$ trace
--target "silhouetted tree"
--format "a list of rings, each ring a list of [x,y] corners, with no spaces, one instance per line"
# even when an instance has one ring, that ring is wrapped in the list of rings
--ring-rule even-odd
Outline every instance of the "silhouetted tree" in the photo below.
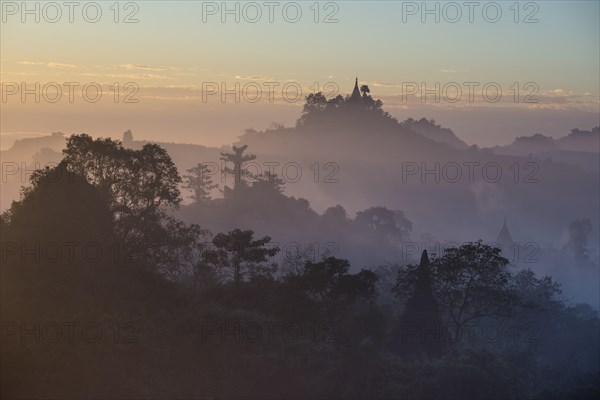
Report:
[[[361,85],[360,91],[362,94],[362,104],[365,109],[375,110],[379,112],[383,113],[382,107],[384,103],[380,100],[375,100],[370,94],[370,90],[368,85]]]
[[[559,297],[562,292],[559,284],[553,281],[550,276],[545,276],[538,278],[533,271],[529,269],[518,271],[512,278],[512,284],[515,291],[519,298],[520,305],[523,311],[527,315],[544,310],[555,309],[562,306]]]
[[[343,96],[339,95],[327,101],[328,104],[330,108],[334,109],[339,108],[343,106],[345,101]]]
[[[213,171],[205,164],[199,163],[194,167],[186,171],[190,174],[183,176],[183,180],[184,188],[189,189],[193,192],[192,198],[198,205],[211,199],[211,191],[219,186],[215,183],[214,183],[211,176]]]
[[[570,252],[575,258],[576,262],[583,264],[589,263],[590,257],[590,252],[588,248],[588,239],[592,229],[592,225],[590,219],[582,219],[571,222],[569,229],[569,241],[565,244],[564,249]]]
[[[85,177],[87,181],[97,187],[106,198],[118,222],[125,220],[130,216],[142,217],[151,214],[162,214],[165,207],[177,207],[181,201],[178,185],[182,181],[174,164],[166,151],[156,144],[148,144],[139,150],[125,149],[117,140],[99,138],[95,140],[85,134],[71,136],[67,140],[67,145],[64,151],[64,159],[70,170],[78,173]]]
[[[301,275],[289,277],[289,281],[296,287],[306,292],[308,296],[322,306],[324,310],[330,317],[334,316],[336,311],[340,305],[353,303],[359,300],[372,300],[376,297],[375,284],[377,277],[372,271],[363,269],[358,274],[348,274],[350,264],[348,260],[332,257],[328,257],[319,262],[309,262],[305,264]]]
[[[326,220],[334,222],[339,222],[346,221],[348,220],[346,211],[341,205],[337,205],[333,207],[330,207],[324,211],[323,216]]]
[[[215,247],[215,251],[209,251],[205,252],[205,257],[219,267],[231,270],[234,283],[237,287],[248,273],[252,276],[263,275],[270,275],[276,271],[275,263],[265,264],[268,260],[279,252],[279,248],[272,246],[268,246],[272,238],[267,236],[253,241],[253,236],[254,232],[250,230],[243,231],[238,228],[225,234],[221,232],[214,237],[212,242]]]
[[[301,275],[304,269],[304,266],[309,262],[316,262],[318,258],[317,249],[314,242],[303,246],[287,246],[283,255],[282,268],[282,272],[286,275],[291,276],[296,275]]]
[[[66,148],[63,152],[65,162],[69,170],[81,175],[88,182],[98,189],[103,199],[107,203],[112,214],[116,232],[121,242],[139,256],[158,265],[172,267],[176,260],[172,258],[175,247],[188,245],[198,233],[199,226],[187,226],[173,217],[170,212],[178,207],[181,201],[179,186],[181,179],[175,166],[167,152],[157,144],[146,144],[139,150],[127,149],[117,140],[99,138],[94,140],[87,134],[69,136]]]
[[[248,187],[248,180],[255,180],[257,177],[248,170],[245,166],[246,163],[256,159],[256,155],[243,154],[247,148],[247,144],[240,147],[232,146],[234,153],[221,153],[221,161],[228,162],[233,164],[233,169],[227,164],[223,169],[224,174],[233,174],[234,178],[234,190],[243,187]]]
[[[7,237],[18,242],[23,241],[33,248],[36,244],[57,243],[61,245],[71,243],[75,246],[82,246],[88,243],[100,246],[100,251],[106,255],[108,248],[114,240],[112,214],[97,189],[91,185],[81,176],[68,171],[64,160],[57,167],[34,171],[30,178],[31,186],[22,189],[22,199],[13,203],[4,216],[8,226]],[[77,249],[73,254],[81,254],[81,249]]]
[[[277,176],[278,175],[269,171],[265,171],[262,176],[258,177],[257,181],[254,182],[252,186],[253,189],[261,190],[265,189],[279,195],[283,194],[285,187],[285,181]]]
[[[478,241],[451,248],[447,248],[442,256],[431,261],[431,270],[433,293],[449,331],[450,339],[454,340],[460,336],[465,326],[469,323],[485,317],[500,317],[513,315],[519,300],[511,284],[511,275],[508,267],[509,261],[500,255],[501,250],[482,243]],[[399,271],[395,291],[399,297],[409,296],[418,276],[417,267],[409,266]]]
[[[303,108],[303,114],[307,114],[315,112],[323,111],[327,109],[327,98],[320,92],[317,93],[312,93],[307,96],[305,104]]]
[[[192,296],[195,296],[199,290],[222,283],[224,277],[221,270],[210,261],[214,261],[214,252],[212,246],[212,242],[207,240],[210,234],[206,229],[196,232],[196,237],[186,246],[181,246],[177,249],[179,253],[178,257],[181,261],[181,268],[173,270],[173,277],[191,287],[192,291]]]
[[[412,223],[407,219],[402,211],[394,211],[381,206],[373,207],[366,210],[358,212],[354,220],[355,224],[361,228],[376,232],[378,234],[389,239],[397,239],[401,240],[408,237],[412,228]]]

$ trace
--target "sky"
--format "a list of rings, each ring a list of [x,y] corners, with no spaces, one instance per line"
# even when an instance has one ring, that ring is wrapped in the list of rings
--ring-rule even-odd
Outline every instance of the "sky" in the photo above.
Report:
[[[274,121],[292,127],[301,112],[304,96],[315,91],[345,95],[351,92],[356,77],[370,88],[372,97],[383,99],[385,109],[398,119],[431,117],[470,144],[485,146],[510,143],[515,137],[540,133],[556,137],[566,135],[572,128],[589,129],[599,124],[600,108],[600,1],[407,2],[403,1],[269,2],[121,1],[76,2],[72,10],[62,2],[1,2],[0,77],[2,88],[0,133],[3,148],[15,138],[58,131],[117,137],[130,128],[136,138],[220,146],[233,142],[247,128],[264,129]]]

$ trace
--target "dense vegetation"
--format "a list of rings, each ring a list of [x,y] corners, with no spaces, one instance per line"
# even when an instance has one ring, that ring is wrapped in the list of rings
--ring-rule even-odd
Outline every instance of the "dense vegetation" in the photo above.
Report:
[[[241,165],[252,159],[242,147],[222,155],[236,177],[234,188],[226,188],[223,199],[211,199],[215,185],[200,165],[181,178],[168,154],[156,144],[137,150],[124,148],[119,141],[76,135],[69,137],[62,163],[54,168],[37,171],[20,199],[2,217],[1,313],[2,317],[2,397],[103,398],[494,398],[598,398],[599,321],[596,310],[586,304],[570,305],[562,298],[559,284],[530,270],[513,268],[499,249],[477,241],[449,249],[433,258],[424,252],[418,265],[399,264],[360,269],[326,251],[314,258],[312,248],[284,253],[284,263],[273,260],[281,250],[268,236],[256,237],[254,231],[242,228],[216,234],[178,220],[175,213],[181,202],[180,185],[192,190],[197,215],[236,215],[274,212],[283,224],[288,213],[307,213],[321,226],[340,224],[364,240],[389,244],[406,236],[412,225],[403,214],[375,206],[349,220],[341,206],[316,215],[304,200],[287,197],[277,176],[249,176]],[[313,96],[301,124],[309,124],[314,112],[341,107],[343,98],[332,103]],[[366,112],[382,114],[380,103],[370,101]]]

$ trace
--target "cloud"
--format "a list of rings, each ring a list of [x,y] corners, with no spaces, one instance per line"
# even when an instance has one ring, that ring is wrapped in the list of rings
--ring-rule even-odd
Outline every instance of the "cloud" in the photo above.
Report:
[[[53,62],[41,62],[25,61],[21,61],[17,63],[23,65],[44,65],[50,68],[64,69],[71,68],[76,68],[79,66],[72,64],[61,63]]]
[[[263,81],[273,81],[276,79],[272,78],[265,77],[259,76],[247,76],[237,75],[236,74],[235,79],[240,80]]]
[[[120,67],[127,69],[125,70],[135,70],[156,71],[161,71],[174,70],[178,68],[167,66],[153,66],[138,64],[122,64],[117,66]]]
[[[600,101],[597,96],[595,96],[587,92],[580,94],[570,90],[554,89],[553,90],[543,91],[533,97],[539,99],[538,103],[528,104],[529,108],[562,110],[571,109],[576,109],[593,112],[597,112]]]
[[[47,66],[51,68],[77,68],[77,65],[61,63],[56,63],[52,62],[47,64]]]
[[[4,72],[5,75],[9,75],[24,76],[36,76],[40,74],[37,72]]]
[[[392,82],[380,82],[376,81],[371,83],[368,85],[375,87],[400,87],[403,85]]]
[[[441,88],[444,84],[439,88],[427,86],[424,92],[419,84],[416,94],[409,93],[403,94],[401,90],[397,92],[392,91],[373,96],[382,100],[385,108],[412,108],[424,106],[431,109],[502,108],[544,109],[563,110],[578,110],[588,112],[597,112],[600,102],[599,98],[588,92],[580,93],[571,90],[557,89],[534,91],[524,89],[516,103],[512,92],[504,88],[502,98],[497,102],[490,102],[483,97],[481,92],[476,91],[473,100],[469,98],[467,90],[463,87],[461,95],[456,102],[452,101],[458,97],[456,92],[449,90],[445,93]],[[393,87],[391,83],[379,82],[371,86]],[[397,88],[402,86],[398,83]]]

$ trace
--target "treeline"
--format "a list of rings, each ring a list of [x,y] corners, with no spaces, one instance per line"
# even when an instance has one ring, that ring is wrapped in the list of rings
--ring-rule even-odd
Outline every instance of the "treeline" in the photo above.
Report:
[[[313,260],[301,252],[287,255],[286,269],[272,258],[281,251],[268,236],[258,237],[249,229],[234,229],[214,235],[197,225],[183,223],[174,215],[181,202],[180,184],[184,183],[168,154],[157,145],[146,145],[140,150],[126,149],[117,141],[78,135],[68,138],[63,160],[57,167],[34,172],[30,184],[1,219],[2,246],[1,291],[2,341],[2,397],[125,398],[596,398],[598,394],[598,314],[588,305],[569,306],[563,301],[559,285],[549,277],[538,277],[530,270],[515,271],[500,250],[478,241],[452,248],[431,259],[425,251],[419,264],[371,268],[352,273],[349,261],[327,254]],[[281,195],[274,176],[264,177],[256,187],[247,184],[242,175],[243,149],[228,156],[239,178],[226,197],[236,199],[240,208],[253,190]],[[211,187],[200,170],[185,177],[188,186],[195,182],[195,199],[206,201]],[[387,235],[404,225],[376,226]],[[380,220],[365,216],[366,225]]]

